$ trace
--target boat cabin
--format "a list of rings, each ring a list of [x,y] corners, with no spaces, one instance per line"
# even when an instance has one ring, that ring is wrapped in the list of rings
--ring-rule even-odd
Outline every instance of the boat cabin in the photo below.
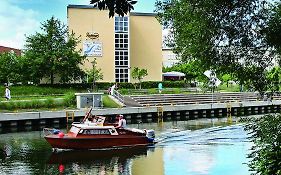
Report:
[[[93,124],[89,124],[85,123],[87,124],[72,124],[72,126],[70,130],[69,131],[70,134],[78,135],[118,135],[118,133],[115,128],[114,126],[98,126]]]

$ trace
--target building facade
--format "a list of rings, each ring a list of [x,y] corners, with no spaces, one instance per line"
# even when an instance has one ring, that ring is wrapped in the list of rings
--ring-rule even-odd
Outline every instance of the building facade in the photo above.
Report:
[[[100,68],[103,75],[103,82],[134,82],[131,76],[131,73],[134,67],[145,69],[148,71],[148,75],[142,81],[162,81],[162,27],[155,17],[155,14],[149,13],[131,13],[124,17],[116,16],[110,19],[107,10],[100,10],[89,5],[69,5],[67,8],[68,24],[69,30],[74,32],[76,36],[81,36],[81,42],[78,46],[78,48],[87,58],[83,66],[83,70],[90,70],[93,66],[92,62],[96,59],[97,64],[97,68]]]
[[[177,54],[175,54],[171,48],[164,48],[162,49],[163,63],[163,67],[171,67],[176,64],[180,62],[180,60]]]

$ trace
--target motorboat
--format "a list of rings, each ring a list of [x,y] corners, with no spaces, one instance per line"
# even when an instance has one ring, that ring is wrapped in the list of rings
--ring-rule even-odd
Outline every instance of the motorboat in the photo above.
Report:
[[[155,143],[154,141],[155,135],[154,130],[144,130],[133,128],[117,128],[116,125],[104,122],[106,118],[103,116],[97,116],[98,120],[89,122],[90,121],[84,120],[80,123],[76,122],[72,123],[70,130],[65,134],[61,131],[53,128],[43,128],[44,137],[47,141],[53,148],[64,149],[95,149],[108,148],[121,147],[140,146],[151,145]],[[84,119],[89,117],[86,116]]]

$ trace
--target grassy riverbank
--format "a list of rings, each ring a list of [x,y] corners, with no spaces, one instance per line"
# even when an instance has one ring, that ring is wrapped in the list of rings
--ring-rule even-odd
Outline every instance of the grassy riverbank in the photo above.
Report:
[[[3,92],[2,98],[0,101],[0,112],[15,111],[20,111],[49,110],[76,109],[76,98],[75,93],[82,92],[88,92],[87,89],[62,88],[52,87],[44,87],[29,85],[31,86],[12,86],[10,87],[12,99],[7,102],[4,97],[4,87],[0,87],[0,92]],[[174,88],[164,87],[161,93],[164,94],[195,93],[203,93],[208,92],[208,89],[200,88]],[[119,89],[119,92],[124,95],[145,94],[159,94],[158,89],[156,88],[152,88],[148,89]],[[103,108],[117,108],[121,107],[112,100],[105,94],[103,97]],[[232,85],[228,87],[226,85],[222,85],[216,90],[223,92],[228,92],[239,91],[239,85]],[[105,92],[106,90],[100,91]]]

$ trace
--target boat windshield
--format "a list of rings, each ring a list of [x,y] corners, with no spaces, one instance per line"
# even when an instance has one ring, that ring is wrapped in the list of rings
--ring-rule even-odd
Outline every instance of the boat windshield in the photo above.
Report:
[[[70,132],[77,134],[78,134],[78,133],[80,129],[75,126],[72,126],[69,131]]]

